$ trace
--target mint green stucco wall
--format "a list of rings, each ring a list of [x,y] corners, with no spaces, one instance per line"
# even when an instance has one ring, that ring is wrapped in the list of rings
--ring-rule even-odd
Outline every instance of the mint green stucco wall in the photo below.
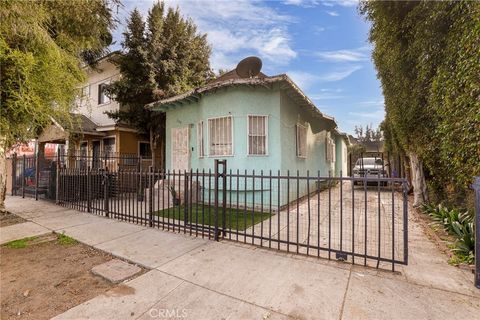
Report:
[[[344,138],[341,136],[337,135],[335,136],[336,152],[335,173],[336,176],[340,176],[340,174],[345,177],[348,173],[347,162],[348,153],[347,149],[347,145]]]
[[[237,170],[244,170],[260,172],[260,170],[276,170],[280,169],[280,99],[280,94],[278,90],[270,90],[263,88],[234,87],[220,90],[214,93],[202,96],[198,102],[194,102],[166,111],[166,168],[171,170],[171,129],[190,125],[190,166],[193,170],[214,169],[214,159],[227,159],[228,169]],[[233,119],[233,156],[208,157],[208,119],[231,115]],[[269,115],[268,132],[268,156],[247,156],[247,115]],[[200,120],[204,120],[205,157],[199,159],[197,147],[197,125]]]
[[[326,130],[314,134],[309,123],[311,120],[311,115],[294,103],[292,99],[282,92],[281,97],[281,165],[283,171],[289,170],[294,173],[298,169],[301,175],[305,175],[308,169],[311,175],[316,175],[319,170],[321,176],[327,176],[329,171],[333,169],[333,164],[326,163],[325,148],[325,139],[327,132]],[[307,127],[307,157],[303,158],[297,157],[296,150],[296,124],[299,123]]]
[[[190,127],[190,167],[194,170],[214,170],[214,159],[227,159],[228,169],[235,173],[238,168],[242,174],[246,169],[250,174],[254,169],[256,174],[260,174],[261,169],[266,176],[272,171],[273,176],[277,174],[279,169],[283,175],[289,170],[291,176],[295,176],[298,169],[301,176],[306,176],[307,169],[312,177],[320,171],[321,176],[328,176],[330,170],[334,176],[335,164],[326,162],[325,149],[325,138],[329,133],[325,130],[314,134],[309,123],[312,119],[310,115],[296,104],[287,94],[280,90],[277,85],[271,89],[256,87],[236,87],[224,88],[212,93],[204,95],[196,102],[192,102],[166,110],[166,169],[172,169],[171,156],[172,145],[171,134],[172,128],[183,127],[187,125]],[[244,179],[240,179],[237,191],[237,181],[227,182],[228,198],[235,202],[238,196],[241,202],[250,206],[257,203],[262,196],[264,203],[270,203],[270,195],[273,208],[278,204],[283,207],[287,202],[287,187],[285,179],[280,182],[280,198],[278,194],[278,180],[273,180],[271,188],[267,179],[262,186],[260,179],[256,179],[254,187],[250,177],[245,187]],[[233,156],[208,157],[208,119],[232,114],[233,120]],[[268,156],[247,156],[247,115],[268,115]],[[307,155],[306,159],[297,157],[296,150],[296,123],[307,126]],[[200,120],[204,120],[205,157],[199,159],[197,147],[197,125]],[[301,196],[306,195],[307,187],[304,180],[300,185],[298,192],[295,184],[291,182],[288,194],[290,201],[296,198],[297,192]],[[203,199],[213,198],[213,193],[205,187]],[[315,190],[317,183],[313,179],[309,185],[311,191]]]

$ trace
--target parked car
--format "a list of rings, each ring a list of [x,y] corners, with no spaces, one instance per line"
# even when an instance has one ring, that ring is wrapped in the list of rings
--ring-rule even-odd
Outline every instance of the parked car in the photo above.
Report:
[[[370,158],[359,158],[356,163],[353,169],[353,177],[361,179],[365,177],[370,178],[387,178],[388,176],[387,172],[385,169],[385,165],[382,159],[380,158],[368,157]],[[362,182],[361,180],[355,181],[354,179],[354,185],[358,184]],[[382,185],[386,185],[386,182],[383,182]]]

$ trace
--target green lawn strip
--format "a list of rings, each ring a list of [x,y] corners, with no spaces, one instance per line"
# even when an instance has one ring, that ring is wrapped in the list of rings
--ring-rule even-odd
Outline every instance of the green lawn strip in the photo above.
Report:
[[[74,239],[70,237],[63,234],[58,234],[57,244],[58,243],[60,245],[72,245],[77,244],[77,241]]]
[[[9,242],[4,245],[8,247],[8,248],[15,249],[22,249],[28,246],[28,242],[32,241],[37,238],[35,237],[26,237],[26,238],[15,240]]]
[[[256,224],[271,217],[273,215],[267,212],[262,213],[257,211],[248,210],[244,212],[244,209],[226,208],[226,228],[236,230],[242,231],[252,226],[252,215],[253,217],[253,224]],[[215,222],[215,210],[213,206],[198,204],[192,204],[192,206],[189,210],[189,222],[195,224],[209,225],[214,226]],[[158,211],[154,214],[160,217],[176,219],[184,221],[185,215],[185,205],[181,205]],[[223,218],[222,209],[219,207],[218,224],[221,228],[223,224]],[[238,222],[238,228],[237,225],[237,220]]]

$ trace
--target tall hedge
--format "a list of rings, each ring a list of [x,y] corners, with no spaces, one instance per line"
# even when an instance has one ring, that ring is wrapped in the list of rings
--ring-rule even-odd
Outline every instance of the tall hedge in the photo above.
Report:
[[[386,118],[382,127],[386,130],[387,145],[402,153],[415,153],[423,162],[430,193],[434,195],[434,200],[441,202],[448,202],[461,206],[472,206],[470,186],[474,176],[480,175],[480,2],[470,1],[444,1],[440,2],[422,1],[409,2],[397,1],[365,1],[360,4],[360,11],[372,24],[370,40],[374,45],[373,58],[385,97]]]

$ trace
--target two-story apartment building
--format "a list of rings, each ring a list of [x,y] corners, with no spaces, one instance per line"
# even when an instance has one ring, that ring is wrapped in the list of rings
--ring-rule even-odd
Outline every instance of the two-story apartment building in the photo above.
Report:
[[[48,128],[38,137],[39,147],[48,142],[63,144],[65,149],[87,158],[117,157],[121,155],[138,156],[144,159],[143,166],[150,166],[151,153],[149,140],[148,136],[139,132],[134,128],[126,124],[117,123],[106,113],[119,110],[120,106],[118,102],[108,96],[105,91],[106,86],[120,77],[120,73],[113,61],[120,53],[113,52],[99,60],[94,68],[86,66],[87,82],[80,88],[74,111],[75,127],[69,126],[53,121],[52,125]],[[160,151],[156,152],[158,163]],[[121,164],[116,162],[116,166]]]

